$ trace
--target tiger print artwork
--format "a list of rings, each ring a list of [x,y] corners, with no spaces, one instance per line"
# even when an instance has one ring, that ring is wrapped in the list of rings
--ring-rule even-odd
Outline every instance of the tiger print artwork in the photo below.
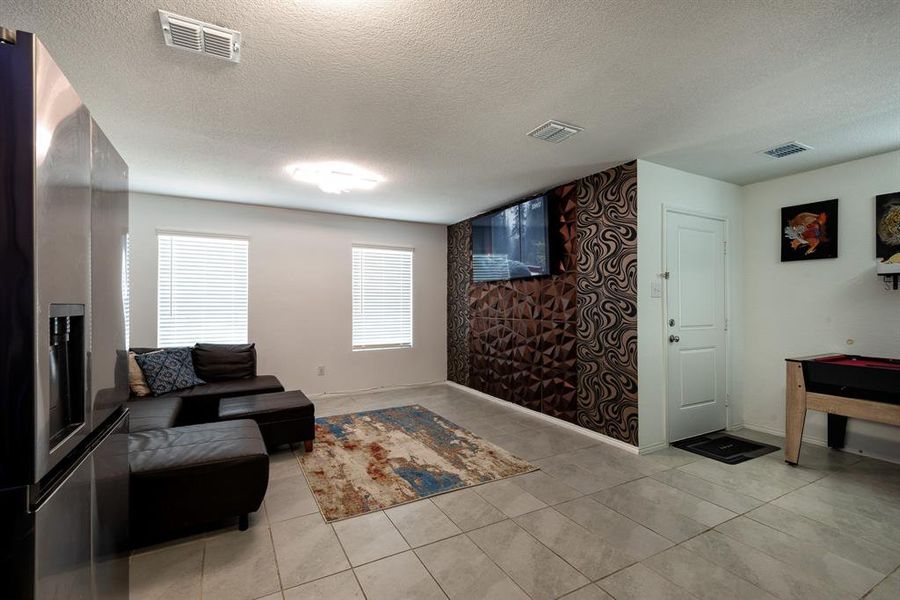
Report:
[[[471,220],[448,227],[448,379],[486,393],[637,446],[637,340],[636,305],[637,223],[636,162],[631,162],[558,187],[547,193],[551,204],[551,236],[554,240],[553,275],[541,278],[474,283],[471,276]]]

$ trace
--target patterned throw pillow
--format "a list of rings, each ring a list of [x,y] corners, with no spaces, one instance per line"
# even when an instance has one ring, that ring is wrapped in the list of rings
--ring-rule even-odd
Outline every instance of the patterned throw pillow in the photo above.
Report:
[[[157,396],[163,394],[206,383],[195,374],[190,347],[182,348],[169,348],[143,354],[136,355],[135,359],[140,367],[153,394]]]
[[[138,397],[142,397],[149,396],[152,392],[147,384],[146,379],[141,369],[137,363],[136,358],[137,354],[132,351],[128,351],[128,376],[129,386],[132,394]]]

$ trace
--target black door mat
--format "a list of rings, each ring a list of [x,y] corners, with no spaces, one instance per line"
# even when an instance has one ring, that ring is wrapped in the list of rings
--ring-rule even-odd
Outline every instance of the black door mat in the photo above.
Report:
[[[778,450],[778,447],[759,443],[722,432],[716,432],[679,441],[671,444],[675,447],[728,464],[736,464],[759,457]]]

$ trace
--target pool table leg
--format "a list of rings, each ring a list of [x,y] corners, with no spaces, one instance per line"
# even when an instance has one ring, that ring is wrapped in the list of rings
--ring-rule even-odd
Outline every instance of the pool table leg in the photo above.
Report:
[[[830,448],[839,449],[843,448],[845,444],[846,430],[848,417],[830,413],[827,416],[827,443]]]
[[[786,421],[785,444],[785,462],[794,466],[798,463],[801,444],[806,415],[806,392],[801,362],[788,362],[786,377]]]

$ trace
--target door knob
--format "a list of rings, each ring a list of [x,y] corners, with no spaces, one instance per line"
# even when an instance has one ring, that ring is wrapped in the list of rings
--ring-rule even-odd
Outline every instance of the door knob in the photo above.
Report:
[[[680,337],[676,335],[670,335],[669,338],[668,337],[670,343],[676,343],[680,341]]]

